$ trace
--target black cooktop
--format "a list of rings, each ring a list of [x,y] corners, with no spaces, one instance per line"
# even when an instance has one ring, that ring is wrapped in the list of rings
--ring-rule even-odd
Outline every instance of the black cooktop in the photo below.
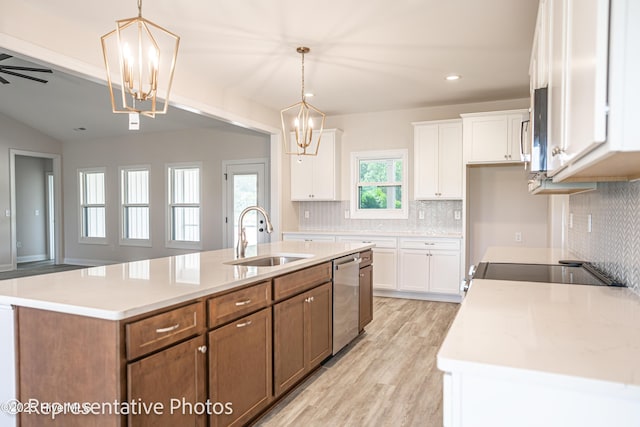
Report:
[[[624,286],[624,284],[618,283],[605,276],[588,263],[578,265],[544,264],[502,263],[491,263],[480,263],[473,276],[474,278],[483,279],[539,282],[588,285],[605,286]]]

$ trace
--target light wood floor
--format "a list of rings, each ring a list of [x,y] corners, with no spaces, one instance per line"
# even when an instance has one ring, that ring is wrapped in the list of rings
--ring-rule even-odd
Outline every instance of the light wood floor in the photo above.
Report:
[[[255,425],[263,427],[302,426],[418,426],[422,427],[442,426],[442,373],[436,368],[436,354],[458,309],[458,304],[375,297],[374,302],[374,319],[361,336],[344,351],[328,361],[296,390],[277,405]]]

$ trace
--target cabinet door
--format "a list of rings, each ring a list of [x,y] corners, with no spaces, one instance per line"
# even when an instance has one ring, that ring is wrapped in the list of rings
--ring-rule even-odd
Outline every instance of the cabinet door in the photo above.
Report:
[[[446,198],[462,198],[463,161],[462,158],[462,123],[453,123],[449,124],[440,124],[438,131],[439,138],[438,161],[438,187],[439,197]]]
[[[305,299],[309,297],[305,293],[273,305],[273,322],[274,328],[273,332],[274,360],[274,395],[278,396],[287,390],[303,377],[306,372],[305,367]]]
[[[373,285],[375,289],[388,290],[397,290],[397,250],[388,248],[373,248],[373,252],[376,266],[373,272]]]
[[[431,250],[430,265],[429,290],[430,292],[450,294],[459,294],[460,272],[460,251],[445,251]]]
[[[244,424],[263,409],[272,400],[272,337],[271,308],[266,308],[256,313],[245,317],[209,333],[209,398],[211,402],[232,403],[233,412],[229,414],[214,415],[210,417],[210,426],[239,426]]]
[[[332,353],[332,283],[329,282],[314,289],[306,293],[306,315],[305,322],[307,343],[306,348],[306,367],[308,372],[317,366]]]
[[[468,128],[464,131],[468,136],[470,140],[470,157],[469,161],[478,162],[496,162],[509,160],[507,151],[509,127],[507,116],[503,115],[496,116],[476,117],[465,119],[463,126]]]
[[[206,402],[206,357],[205,336],[199,336],[128,365],[127,370],[127,395],[129,401],[140,401],[148,404],[160,403],[164,406],[160,414],[150,414],[128,415],[129,426],[206,426],[206,414],[197,415],[195,409],[196,402]],[[194,412],[188,409],[194,407]],[[175,409],[171,412],[172,404]],[[177,406],[175,399],[179,401]]]
[[[435,124],[433,125],[423,125],[415,127],[414,154],[414,172],[415,176],[414,187],[414,199],[429,199],[437,197],[439,192],[438,185],[438,167],[439,155],[438,151],[439,131],[439,126]]]
[[[336,190],[336,174],[340,172],[336,170],[336,157],[335,134],[332,132],[322,132],[318,154],[313,160],[312,181],[313,181],[312,200],[320,200],[331,201],[337,199]],[[306,172],[307,179],[310,178],[308,169]]]
[[[359,330],[362,331],[366,325],[370,323],[373,319],[373,309],[372,266],[370,265],[360,269],[359,286]]]
[[[569,161],[591,149],[598,144],[606,141],[607,107],[607,82],[609,27],[609,0],[567,0],[566,39],[566,65],[568,69],[567,80],[567,108],[565,117],[567,129],[565,151],[565,161]]]
[[[425,250],[402,249],[400,252],[400,278],[399,289],[404,291],[425,292],[429,291],[428,281],[429,277],[429,252]]]
[[[290,155],[291,175],[290,180],[291,200],[296,201],[301,201],[312,200],[313,192],[313,181],[312,179],[314,167],[314,162],[315,158],[310,156],[299,156]]]

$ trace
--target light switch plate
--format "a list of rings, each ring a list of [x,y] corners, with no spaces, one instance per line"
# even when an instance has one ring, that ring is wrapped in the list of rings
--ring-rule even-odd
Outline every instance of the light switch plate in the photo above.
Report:
[[[419,213],[419,219],[423,220],[425,218],[425,214],[423,210],[420,210]]]
[[[461,211],[459,210],[455,210],[454,213],[454,219],[456,220],[460,220],[461,218]]]

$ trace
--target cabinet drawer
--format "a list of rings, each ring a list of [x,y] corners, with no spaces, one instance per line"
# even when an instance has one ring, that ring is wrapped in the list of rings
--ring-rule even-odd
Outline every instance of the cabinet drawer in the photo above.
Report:
[[[293,295],[321,284],[332,280],[332,263],[329,262],[278,277],[273,280],[273,290],[274,300],[278,300]]]
[[[454,239],[402,239],[400,242],[400,247],[403,249],[428,249],[451,250],[460,250],[460,240]]]
[[[199,302],[163,313],[135,322],[126,325],[126,346],[128,359],[133,359],[172,344],[183,339],[203,332],[205,326],[204,303]]]
[[[373,254],[372,250],[368,250],[360,253],[361,261],[360,268],[362,268],[371,265],[373,261]]]
[[[271,281],[266,281],[259,284],[208,300],[208,324],[210,328],[223,324],[238,318],[244,315],[258,310],[269,305],[271,298]]]
[[[344,242],[367,243],[374,243],[376,248],[397,248],[397,241],[395,237],[389,237],[363,236],[339,236],[337,241]]]

